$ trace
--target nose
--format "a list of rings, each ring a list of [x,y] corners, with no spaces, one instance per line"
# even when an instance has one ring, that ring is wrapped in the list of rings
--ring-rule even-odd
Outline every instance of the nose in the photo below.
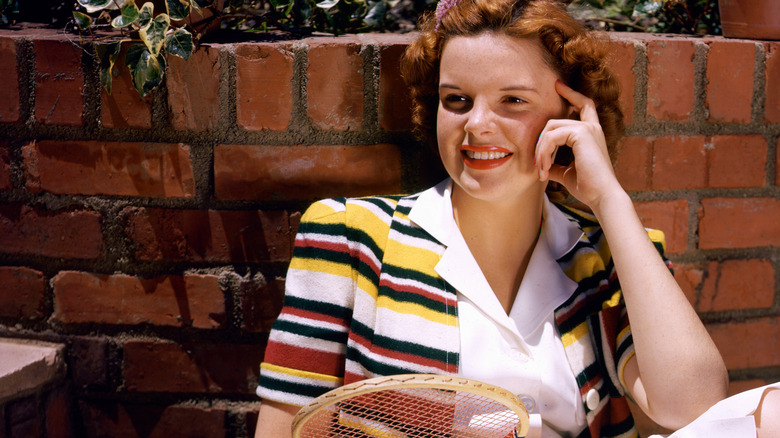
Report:
[[[467,114],[468,118],[464,128],[467,133],[473,135],[484,135],[494,131],[494,113],[488,104],[484,102],[475,101],[473,106]]]

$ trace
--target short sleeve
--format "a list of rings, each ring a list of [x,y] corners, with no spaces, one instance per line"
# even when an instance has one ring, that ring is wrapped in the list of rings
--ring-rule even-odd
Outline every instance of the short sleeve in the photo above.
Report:
[[[286,278],[284,303],[281,313],[272,327],[261,368],[257,393],[261,398],[301,406],[329,390],[342,385],[348,336],[354,298],[354,285],[351,260],[345,224],[345,200],[332,199],[316,202],[304,213],[296,236],[293,254]]]

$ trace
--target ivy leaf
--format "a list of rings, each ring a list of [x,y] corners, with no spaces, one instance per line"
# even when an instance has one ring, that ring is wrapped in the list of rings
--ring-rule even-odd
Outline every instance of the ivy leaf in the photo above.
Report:
[[[106,9],[117,9],[118,5],[112,0],[77,0],[78,4],[85,8],[87,11],[87,13],[92,13],[100,11]]]
[[[86,30],[91,26],[92,22],[92,17],[85,14],[77,11],[73,11],[72,14],[76,23],[80,30]]]
[[[190,14],[191,8],[190,4],[185,0],[166,0],[166,6],[169,17],[174,20],[183,20]]]
[[[134,1],[130,0],[125,2],[123,6],[120,8],[121,14],[113,19],[111,22],[111,26],[115,28],[120,28],[125,27],[130,25],[138,19],[139,15],[139,11]]]
[[[111,94],[112,88],[113,69],[121,49],[121,40],[120,42],[96,45],[95,48],[96,53],[100,62],[100,80],[109,95]]]
[[[323,0],[323,1],[316,3],[316,6],[323,9],[329,9],[337,5],[339,1],[340,0]]]
[[[191,33],[182,28],[179,28],[174,32],[166,36],[164,44],[165,51],[170,54],[175,55],[187,60],[194,50],[194,44],[193,37]]]
[[[139,35],[149,50],[154,55],[158,55],[163,45],[165,35],[170,25],[170,19],[167,14],[160,14],[145,27],[139,30]]]
[[[139,15],[135,24],[140,28],[145,28],[151,21],[153,17],[154,5],[150,2],[145,2],[142,6],[139,12]]]
[[[139,94],[144,97],[161,83],[164,70],[164,61],[161,56],[154,56],[144,44],[134,44],[128,48],[125,58],[125,62],[132,76],[134,86]]]
[[[366,25],[373,27],[380,27],[385,17],[387,10],[387,6],[385,2],[380,0],[381,1],[373,2],[369,1],[368,4],[370,6],[370,10],[366,15],[363,20]]]

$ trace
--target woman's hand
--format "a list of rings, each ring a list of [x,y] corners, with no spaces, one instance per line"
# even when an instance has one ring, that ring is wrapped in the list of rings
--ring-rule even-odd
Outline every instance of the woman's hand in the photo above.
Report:
[[[579,114],[579,120],[571,119],[551,119],[542,131],[536,147],[536,160],[541,181],[551,180],[560,183],[576,198],[595,210],[603,197],[615,192],[623,190],[616,179],[599,119],[595,104],[591,99],[567,86],[558,80],[555,85],[557,92],[570,103],[573,114]],[[564,145],[572,149],[574,160],[566,166],[554,163],[556,152]]]

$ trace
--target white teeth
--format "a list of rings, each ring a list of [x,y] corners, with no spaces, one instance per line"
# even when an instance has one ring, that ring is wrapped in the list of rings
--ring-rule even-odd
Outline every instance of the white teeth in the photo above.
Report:
[[[503,158],[509,155],[508,153],[489,151],[491,152],[478,152],[470,150],[466,150],[466,154],[470,159],[483,160],[491,160]]]

